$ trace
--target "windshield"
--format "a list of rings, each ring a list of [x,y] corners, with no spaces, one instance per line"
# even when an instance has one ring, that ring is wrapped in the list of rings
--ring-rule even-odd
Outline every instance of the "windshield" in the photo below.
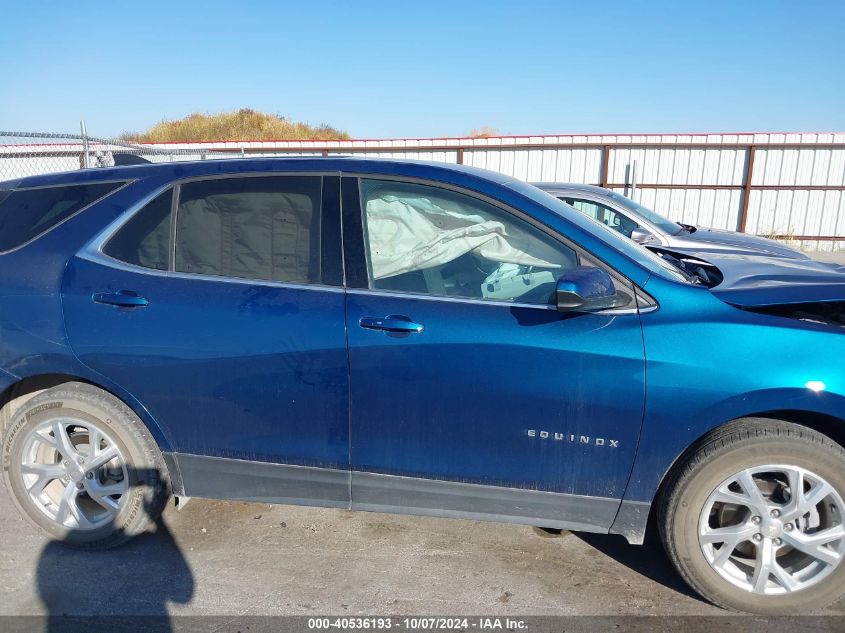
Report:
[[[652,210],[635,202],[627,197],[615,192],[610,191],[607,195],[615,201],[634,213],[644,218],[662,231],[670,235],[676,235],[685,230],[682,226],[664,217]]]
[[[519,181],[510,181],[507,185],[527,197],[558,213],[589,232],[598,232],[607,244],[645,266],[651,271],[674,280],[690,283],[688,275],[661,257],[601,222],[579,212],[556,197],[532,185]]]

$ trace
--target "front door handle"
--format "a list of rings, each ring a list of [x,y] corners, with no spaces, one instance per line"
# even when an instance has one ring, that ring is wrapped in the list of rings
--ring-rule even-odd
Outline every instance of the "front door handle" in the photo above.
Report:
[[[409,317],[402,315],[389,315],[385,317],[362,317],[359,321],[359,325],[366,329],[381,330],[389,332],[408,333],[421,333],[424,329],[423,325],[412,321]]]
[[[122,290],[115,292],[102,292],[93,294],[92,298],[95,303],[105,304],[128,308],[139,307],[145,307],[150,303],[146,298],[138,296],[136,292],[130,291]]]

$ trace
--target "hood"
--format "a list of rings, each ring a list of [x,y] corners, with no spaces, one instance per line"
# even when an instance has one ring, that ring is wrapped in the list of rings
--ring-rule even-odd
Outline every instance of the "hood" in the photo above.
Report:
[[[672,237],[673,246],[680,248],[686,248],[688,244],[691,249],[698,251],[706,251],[760,254],[797,259],[808,260],[809,256],[774,240],[737,232],[706,228],[697,228],[693,232]]]
[[[690,254],[718,268],[722,278],[722,282],[710,289],[713,294],[727,303],[744,307],[759,307],[763,306],[845,301],[845,267],[813,260],[795,259],[749,255],[718,254],[706,253]]]

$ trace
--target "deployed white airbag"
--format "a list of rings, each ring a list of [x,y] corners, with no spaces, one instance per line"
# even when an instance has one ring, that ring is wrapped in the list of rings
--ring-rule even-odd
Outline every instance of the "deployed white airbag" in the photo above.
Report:
[[[443,265],[471,252],[491,261],[544,268],[561,268],[561,254],[548,245],[513,228],[507,230],[501,221],[487,220],[480,215],[447,209],[423,197],[400,197],[390,193],[366,200],[366,210],[373,278],[381,279],[405,273]]]

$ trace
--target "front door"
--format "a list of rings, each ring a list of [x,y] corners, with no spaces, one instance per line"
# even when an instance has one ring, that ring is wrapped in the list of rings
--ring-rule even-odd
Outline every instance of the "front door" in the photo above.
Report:
[[[353,507],[543,523],[585,529],[607,529],[615,517],[635,454],[644,405],[644,355],[639,317],[633,301],[633,288],[618,280],[621,307],[602,313],[561,314],[550,304],[557,278],[568,268],[583,263],[579,251],[510,212],[466,193],[418,183],[344,178],[344,244],[361,239],[366,267],[359,287],[348,290],[347,310],[350,368],[350,416]],[[348,211],[354,205],[363,210],[363,222]]]
[[[70,261],[64,284],[63,297],[69,341],[82,362],[134,396],[160,425],[175,456],[188,495],[348,505],[348,405],[347,359],[339,239],[338,177],[311,176],[223,177],[186,182],[167,190],[148,203],[102,245],[94,245]]]

